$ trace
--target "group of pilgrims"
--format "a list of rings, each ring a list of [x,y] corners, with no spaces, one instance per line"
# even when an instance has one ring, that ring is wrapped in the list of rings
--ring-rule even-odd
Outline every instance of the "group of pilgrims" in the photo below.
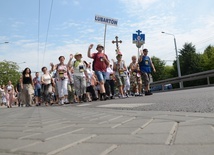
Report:
[[[122,58],[122,54],[118,49],[116,56],[116,61],[112,60],[111,64],[108,57],[104,52],[104,47],[99,43],[96,48],[97,51],[93,53],[91,51],[94,45],[90,44],[86,55],[94,61],[91,64],[83,60],[81,53],[71,54],[67,63],[65,61],[65,56],[58,57],[59,63],[57,64],[50,63],[50,70],[45,66],[41,68],[42,73],[41,77],[39,72],[36,72],[34,78],[32,77],[30,68],[25,68],[18,82],[15,86],[9,81],[7,85],[2,85],[0,89],[1,97],[1,105],[4,105],[10,108],[14,105],[30,107],[34,105],[38,106],[43,105],[47,105],[45,106],[56,104],[61,105],[75,103],[90,102],[99,100],[102,101],[118,98],[123,99],[132,96],[143,96],[143,92],[146,95],[152,95],[149,85],[152,71],[156,72],[155,68],[150,58],[147,55],[149,50],[144,49],[138,59],[134,56],[130,57],[132,61],[128,67],[126,66],[125,62]]]

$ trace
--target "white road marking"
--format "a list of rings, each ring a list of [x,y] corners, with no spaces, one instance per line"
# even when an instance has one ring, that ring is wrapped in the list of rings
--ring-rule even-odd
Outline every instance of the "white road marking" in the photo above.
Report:
[[[99,155],[107,155],[118,147],[117,145],[112,145],[112,146],[108,148]]]
[[[110,108],[132,108],[137,107],[151,105],[155,103],[129,103],[131,104],[125,103],[127,104],[121,103],[113,103],[115,104],[112,104],[100,105],[96,107]]]
[[[139,131],[143,129],[151,123],[154,119],[153,118],[151,119],[139,128],[132,132],[131,134],[134,135],[138,133]]]
[[[81,129],[77,129],[70,132],[68,132],[61,134],[50,137],[45,139],[46,141],[49,140],[60,137],[66,135],[80,131],[81,131],[85,128],[79,128]]]
[[[86,103],[88,104],[84,104],[76,105],[76,106],[80,107],[92,105],[93,104]]]
[[[78,141],[72,143],[60,148],[55,150],[48,153],[46,154],[49,155],[53,155],[63,151],[69,148],[80,144],[84,142],[97,136],[98,135],[94,135],[94,134],[90,136],[82,139]]]
[[[168,137],[165,143],[167,145],[173,145],[175,138],[178,128],[179,123],[177,122],[175,122],[174,125],[173,125]]]
[[[107,121],[104,121],[97,124],[103,124],[113,121],[122,117],[124,117],[122,115],[111,119]]]
[[[37,142],[36,142],[26,145],[12,149],[11,152],[14,152],[18,150],[32,146],[43,142],[39,141]]]
[[[115,128],[124,124],[137,118],[135,117],[133,117],[129,119],[120,123],[113,126],[110,128]]]

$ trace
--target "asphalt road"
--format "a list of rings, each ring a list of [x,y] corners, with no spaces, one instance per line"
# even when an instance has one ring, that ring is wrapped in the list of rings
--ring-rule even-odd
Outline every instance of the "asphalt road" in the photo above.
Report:
[[[80,106],[104,108],[110,108],[124,110],[150,111],[163,111],[184,112],[194,112],[209,113],[213,113],[214,111],[214,87],[205,87],[207,88],[202,88],[192,89],[173,91],[167,92],[155,93],[151,96],[133,97],[122,99],[117,98],[113,100],[101,101],[86,103],[84,103],[80,105],[72,105],[75,106]]]

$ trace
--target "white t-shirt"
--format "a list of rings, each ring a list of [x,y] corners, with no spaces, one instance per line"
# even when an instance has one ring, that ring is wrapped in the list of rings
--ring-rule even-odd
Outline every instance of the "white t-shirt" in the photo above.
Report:
[[[49,74],[43,74],[42,77],[43,82],[47,84],[51,84],[51,75]]]
[[[118,65],[118,61],[116,62],[117,70],[115,71],[115,75],[122,76],[126,76],[124,71],[120,71],[120,69],[124,69],[125,62],[123,60],[121,61],[120,62],[118,66],[117,63]]]
[[[74,60],[76,61],[72,62],[72,66],[74,71],[73,75],[76,76],[85,76],[84,71],[86,70],[86,66],[84,62],[82,61],[78,61]]]
[[[111,67],[108,67],[106,73],[106,80],[111,80],[110,75],[112,75],[114,72]]]

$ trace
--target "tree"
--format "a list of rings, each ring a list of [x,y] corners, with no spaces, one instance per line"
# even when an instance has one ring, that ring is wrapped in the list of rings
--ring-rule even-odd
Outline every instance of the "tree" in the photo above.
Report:
[[[193,43],[185,43],[182,49],[179,50],[180,55],[179,56],[180,65],[181,71],[181,75],[186,75],[203,71],[202,67],[201,66],[201,55],[196,53],[196,49],[194,45],[191,44]],[[174,61],[173,65],[176,72],[177,72],[177,63],[178,62]]]
[[[196,49],[194,45],[191,44],[193,43],[185,43],[182,49],[179,50],[180,55],[179,56],[181,72],[181,75],[187,75],[203,71],[203,68],[201,62],[201,54],[196,53]],[[184,86],[191,86],[203,84],[205,82],[202,80],[197,80],[199,81],[184,82]],[[176,72],[177,72],[177,64],[175,60],[173,64],[173,65]]]
[[[214,69],[214,46],[209,45],[205,50],[203,54],[201,56],[201,62],[203,70],[203,71],[210,70]]]
[[[19,66],[18,67],[17,63],[10,61],[5,61],[5,60],[2,62],[0,62],[0,82],[1,86],[2,84],[6,85],[7,84],[9,80],[14,84],[16,84],[20,77],[20,75],[19,70],[18,72]]]
[[[156,73],[152,72],[153,81],[157,81],[166,79],[174,77],[173,76],[172,74],[174,69],[173,66],[166,66],[165,63],[166,65],[165,61],[161,60],[161,59],[154,56],[152,57],[151,58],[156,70]]]
[[[165,75],[164,78],[164,79],[173,78],[174,77],[173,74],[174,70],[173,66],[165,66],[164,69],[165,74],[163,75]]]

